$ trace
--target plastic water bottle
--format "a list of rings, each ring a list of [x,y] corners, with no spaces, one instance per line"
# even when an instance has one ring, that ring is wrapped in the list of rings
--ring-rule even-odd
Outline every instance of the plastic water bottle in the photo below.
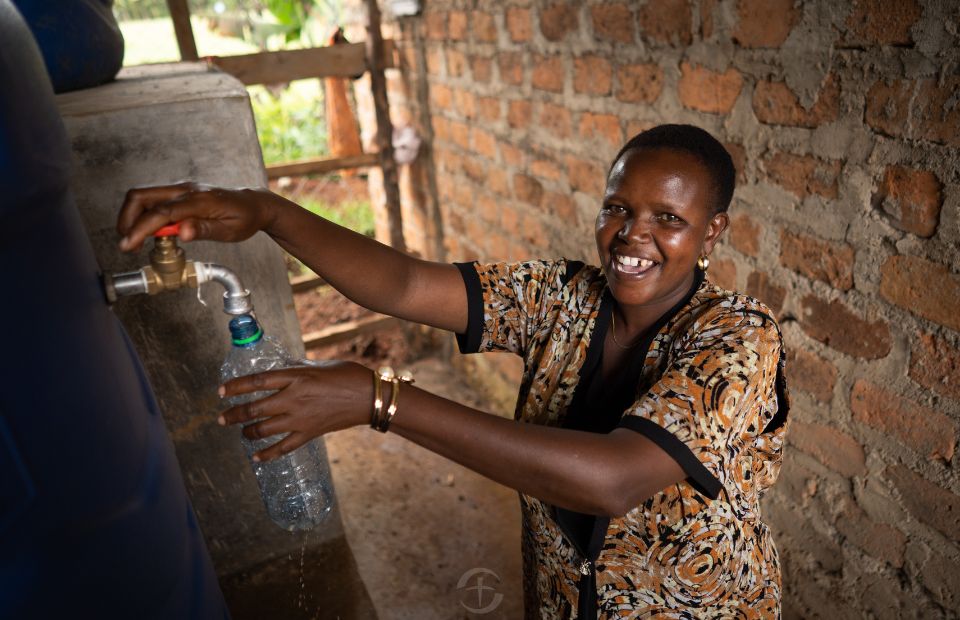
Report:
[[[275,523],[288,530],[302,530],[309,529],[321,522],[333,507],[329,470],[325,459],[321,457],[316,441],[311,441],[299,448],[279,458],[265,462],[251,462],[268,514]],[[237,377],[271,370],[309,364],[291,357],[276,339],[264,336],[258,321],[252,315],[241,315],[232,319],[229,324],[233,345],[220,369],[221,383]],[[240,435],[248,457],[282,439],[284,435],[252,440]],[[270,392],[263,391],[226,398],[228,407],[268,396]]]

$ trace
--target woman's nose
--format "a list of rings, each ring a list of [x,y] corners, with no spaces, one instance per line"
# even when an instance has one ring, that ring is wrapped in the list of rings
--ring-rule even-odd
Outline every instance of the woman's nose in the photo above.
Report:
[[[651,239],[650,225],[638,218],[630,218],[624,222],[623,226],[618,233],[618,237],[625,241],[647,242]]]

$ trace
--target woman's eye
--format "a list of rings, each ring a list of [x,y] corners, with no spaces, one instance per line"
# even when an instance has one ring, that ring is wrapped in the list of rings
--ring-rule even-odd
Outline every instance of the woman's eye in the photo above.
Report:
[[[615,214],[620,214],[626,211],[622,206],[615,204],[607,204],[603,206],[603,210],[607,211],[608,213]]]
[[[667,223],[677,223],[682,221],[680,218],[671,213],[662,213],[658,216],[660,220]]]

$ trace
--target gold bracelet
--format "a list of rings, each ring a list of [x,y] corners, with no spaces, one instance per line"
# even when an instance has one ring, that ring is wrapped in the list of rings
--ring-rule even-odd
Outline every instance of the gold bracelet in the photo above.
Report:
[[[377,417],[378,424],[373,428],[383,433],[386,433],[397,411],[397,406],[400,382],[414,384],[412,373],[408,370],[402,371],[398,377],[390,366],[384,366],[378,370],[377,375],[380,380],[389,381],[392,385],[390,402],[385,416],[381,420],[378,412]],[[380,404],[382,410],[382,398]]]
[[[379,430],[381,413],[383,408],[382,387],[381,376],[376,372],[373,373],[374,385],[374,399],[370,425],[373,428]]]

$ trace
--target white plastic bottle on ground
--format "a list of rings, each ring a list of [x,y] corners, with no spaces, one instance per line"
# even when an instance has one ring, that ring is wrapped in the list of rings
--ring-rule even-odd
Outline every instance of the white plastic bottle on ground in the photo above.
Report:
[[[286,530],[307,530],[320,523],[333,507],[329,468],[325,460],[321,455],[314,440],[281,457],[267,462],[251,462],[268,513],[272,520]],[[221,383],[237,377],[265,371],[306,364],[292,358],[276,339],[264,336],[261,327],[253,316],[244,314],[234,318],[228,323],[233,344],[220,370]],[[276,436],[255,440],[240,436],[248,457],[280,440],[284,436]],[[228,407],[267,396],[269,392],[258,392],[225,399]]]

